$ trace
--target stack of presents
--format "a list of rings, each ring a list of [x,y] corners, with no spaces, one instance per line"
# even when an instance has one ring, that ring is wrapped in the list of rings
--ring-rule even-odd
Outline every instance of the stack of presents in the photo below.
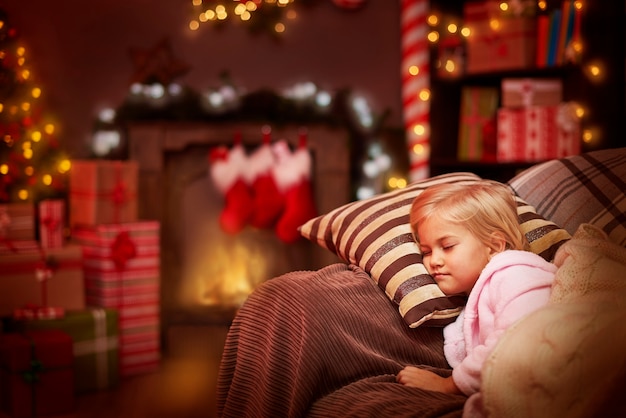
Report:
[[[25,417],[66,413],[73,410],[76,396],[88,392],[113,388],[122,379],[156,370],[160,362],[160,317],[159,313],[160,255],[159,222],[138,220],[137,199],[138,165],[131,161],[82,160],[72,162],[68,199],[48,199],[36,203],[16,203],[0,204],[0,314],[2,326],[0,330],[0,408],[8,416]]]
[[[581,150],[580,120],[576,114],[576,104],[563,101],[561,79],[517,78],[503,78],[500,87],[486,87],[470,86],[462,88],[458,148],[458,159],[462,161],[496,162],[503,163],[536,162],[579,154]]]
[[[537,10],[537,1],[523,0],[508,3],[509,8],[503,11],[500,0],[465,1],[463,12],[463,25],[471,30],[466,39],[459,35],[449,35],[440,41],[439,60],[442,64],[439,71],[440,77],[454,77],[464,74],[476,78],[462,89],[458,151],[458,159],[462,161],[497,162],[533,162],[579,154],[581,137],[580,124],[574,103],[564,101],[562,79],[537,77],[492,77],[491,80],[499,80],[499,86],[491,82],[480,84],[487,74],[506,75],[553,66],[562,66],[578,62],[574,44],[580,40],[580,11],[575,8],[572,0],[550,3],[556,6],[546,11]],[[446,68],[457,68],[457,73],[446,73]],[[443,63],[451,60],[456,64],[446,67]]]

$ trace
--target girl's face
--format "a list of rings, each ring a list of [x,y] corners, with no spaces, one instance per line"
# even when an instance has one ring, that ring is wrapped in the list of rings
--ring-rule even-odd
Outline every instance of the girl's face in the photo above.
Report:
[[[437,216],[432,216],[418,226],[419,246],[423,256],[423,262],[427,270],[433,277],[443,292],[448,295],[457,294],[469,294],[476,282],[481,272],[495,251],[471,234],[468,229],[460,225],[439,219]]]

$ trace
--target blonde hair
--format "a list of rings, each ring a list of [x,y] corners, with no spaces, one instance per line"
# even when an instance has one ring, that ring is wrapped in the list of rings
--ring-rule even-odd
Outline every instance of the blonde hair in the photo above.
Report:
[[[410,212],[410,225],[415,239],[419,244],[419,238],[417,231],[420,223],[434,216],[441,220],[461,225],[466,228],[477,238],[486,245],[493,248],[493,234],[499,234],[505,241],[505,248],[519,250],[528,249],[528,241],[520,228],[517,212],[517,204],[510,188],[499,182],[488,180],[483,180],[476,183],[468,184],[449,183],[432,186],[426,189],[414,199]]]

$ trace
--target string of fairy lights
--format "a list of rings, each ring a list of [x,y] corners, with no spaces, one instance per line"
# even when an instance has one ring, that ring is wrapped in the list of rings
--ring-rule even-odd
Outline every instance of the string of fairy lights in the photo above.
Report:
[[[238,23],[248,24],[254,30],[265,30],[275,34],[282,34],[286,29],[287,21],[296,19],[297,15],[296,10],[291,7],[295,0],[274,0],[222,1],[217,2],[204,0],[191,0],[192,12],[192,18],[189,22],[188,26],[190,30],[195,31],[199,29],[203,24],[219,25],[228,21],[234,21]]]
[[[35,195],[46,196],[63,189],[67,174],[71,167],[71,161],[61,152],[57,137],[58,129],[54,120],[43,112],[42,105],[43,90],[35,81],[31,68],[27,49],[19,40],[15,29],[9,26],[3,12],[0,16],[0,66],[2,81],[0,92],[0,126],[2,130],[0,140],[0,201],[28,201],[34,199]]]

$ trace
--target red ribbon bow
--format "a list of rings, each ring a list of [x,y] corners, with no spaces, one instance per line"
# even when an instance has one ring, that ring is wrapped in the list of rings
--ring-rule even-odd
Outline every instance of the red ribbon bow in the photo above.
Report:
[[[60,220],[56,219],[53,217],[46,217],[46,218],[42,220],[43,225],[50,231],[54,231],[54,230],[58,229],[61,223]]]
[[[55,272],[58,267],[58,262],[53,258],[46,258],[42,253],[43,260],[37,263],[35,267],[35,277],[38,282],[41,283],[42,295],[42,306],[47,306],[47,281],[53,277]]]
[[[128,195],[125,184],[121,181],[118,181],[115,186],[112,192],[112,197],[113,203],[117,206],[119,206],[123,204],[127,199],[127,195]]]
[[[127,231],[123,231],[118,234],[111,246],[111,258],[115,265],[115,267],[118,272],[125,270],[128,261],[137,255],[136,248]]]
[[[35,270],[35,275],[38,282],[44,282],[48,280],[53,277],[53,271],[51,268],[47,267],[37,267]]]

